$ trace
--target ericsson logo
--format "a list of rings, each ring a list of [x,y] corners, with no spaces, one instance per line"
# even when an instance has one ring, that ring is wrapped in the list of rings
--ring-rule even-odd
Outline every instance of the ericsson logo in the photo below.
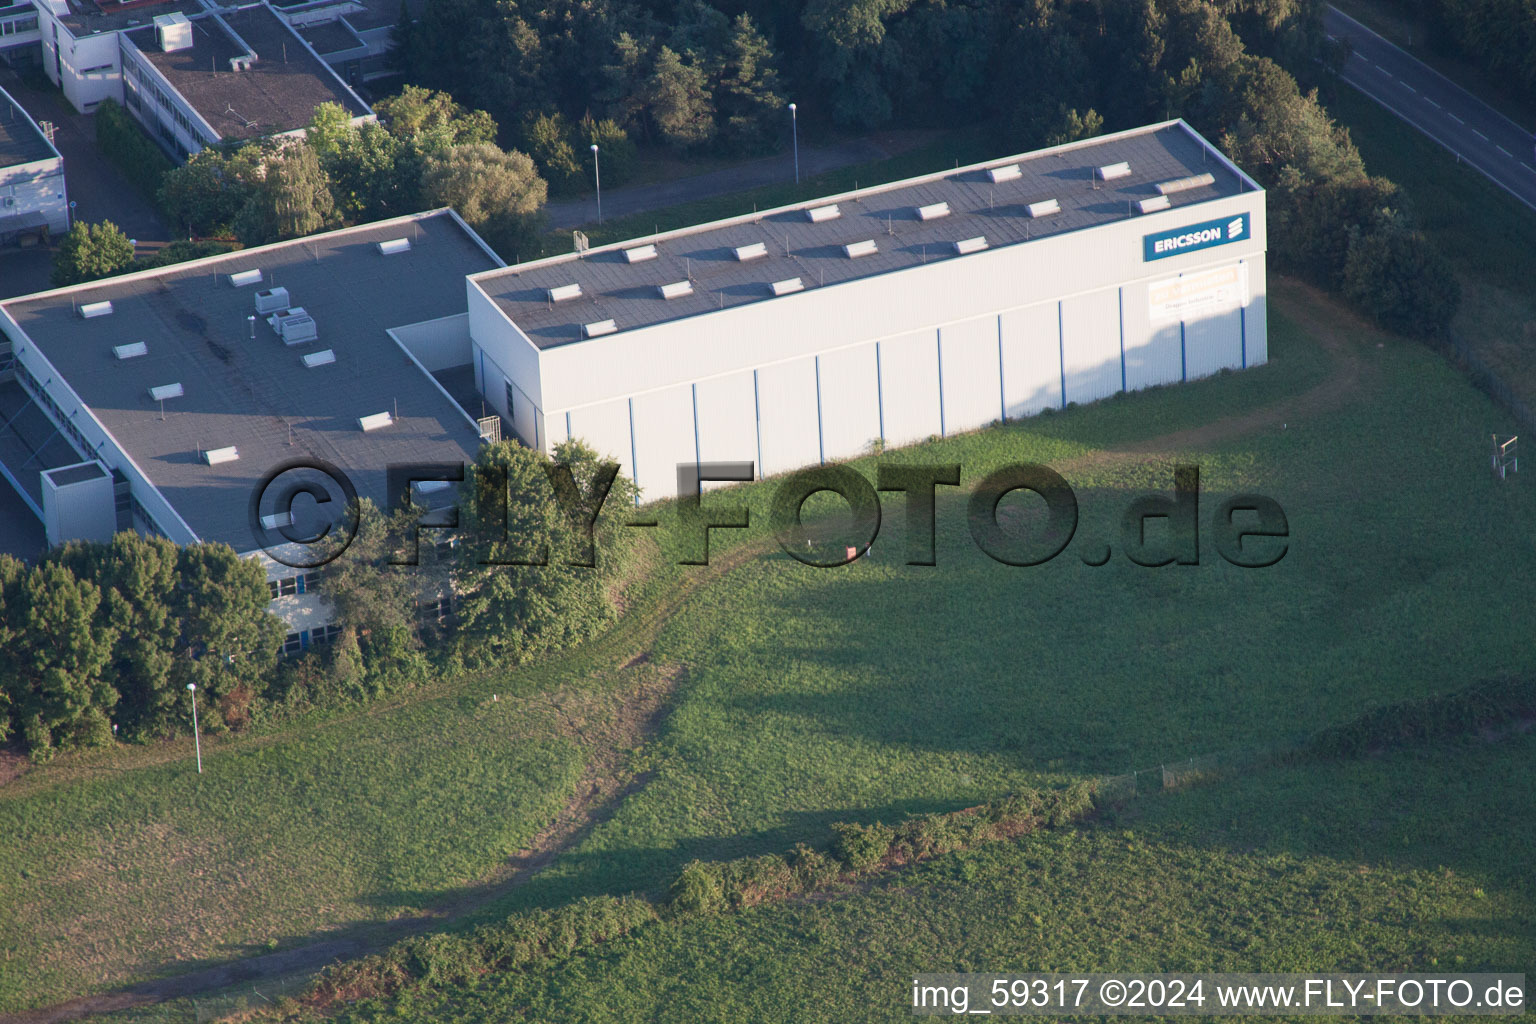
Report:
[[[1144,236],[1144,260],[1149,261],[1223,244],[1247,237],[1249,233],[1249,214],[1245,213],[1233,219],[1224,221],[1212,221],[1173,229]]]

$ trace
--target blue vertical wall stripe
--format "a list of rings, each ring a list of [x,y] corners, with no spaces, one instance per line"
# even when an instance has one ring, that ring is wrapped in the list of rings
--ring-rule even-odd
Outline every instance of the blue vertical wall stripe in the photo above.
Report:
[[[1180,327],[1181,359],[1181,381],[1187,382],[1186,324],[1181,314]],[[1181,272],[1178,276],[1181,279],[1183,275]]]
[[[569,441],[574,439],[572,427],[571,413],[568,410],[565,414],[566,427],[567,431],[567,440]]]
[[[757,454],[757,476],[761,478],[766,475],[763,465],[761,446],[761,411],[758,380],[758,371],[754,368],[753,373],[754,405],[754,425]]]
[[[1003,341],[1002,328],[1002,318],[1000,313],[997,320],[998,353],[999,361],[999,386],[1000,408],[1000,421],[1007,423],[1006,391],[1004,377]]]
[[[697,385],[695,382],[691,387],[695,441],[695,452],[696,464],[702,462],[699,420],[697,402]]]
[[[885,437],[883,414],[883,382],[881,360],[881,348],[880,343],[876,341],[875,348],[877,379],[877,412],[880,437],[883,444]]]
[[[815,383],[818,418],[818,446],[820,463],[824,465],[826,461],[824,439],[824,418],[822,410],[822,398],[820,376],[820,362],[819,355],[814,358]]]
[[[1065,408],[1067,403],[1066,390],[1064,348],[1064,319],[1063,302],[1058,300],[1058,338],[1059,364],[1061,388],[1061,408]]]
[[[1117,290],[1119,317],[1119,332],[1121,367],[1121,389],[1123,393],[1127,390],[1127,369],[1126,365],[1123,290],[1123,286]]]
[[[938,387],[940,426],[940,436],[947,436],[945,429],[945,420],[943,379],[942,329],[936,329],[936,348],[938,379]]]
[[[1241,368],[1247,369],[1246,339],[1246,311],[1247,305],[1246,301],[1239,306],[1240,326]],[[1239,261],[1240,275],[1246,270],[1246,261]]]
[[[632,477],[638,485],[637,445],[635,431],[635,422],[633,408],[633,397],[627,399],[630,424],[632,465],[631,463]],[[640,500],[638,486],[635,498],[635,505],[639,506]]]

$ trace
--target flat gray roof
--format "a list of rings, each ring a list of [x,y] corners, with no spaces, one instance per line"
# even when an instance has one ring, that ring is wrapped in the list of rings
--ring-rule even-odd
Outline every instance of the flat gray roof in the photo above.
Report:
[[[169,53],[161,52],[153,25],[124,33],[152,64],[223,139],[245,139],[294,130],[309,124],[315,108],[326,101],[341,104],[354,118],[371,112],[338,79],[330,66],[313,55],[289,25],[263,4],[192,18],[194,46]],[[245,71],[232,71],[229,60],[254,51],[258,59]]]
[[[299,458],[327,461],[349,474],[359,493],[386,507],[386,467],[392,463],[472,461],[479,444],[476,426],[386,334],[386,329],[464,313],[464,277],[498,264],[446,210],[412,220],[397,219],[132,276],[0,303],[195,532],[243,551],[255,547],[247,507],[261,479],[279,465]],[[260,317],[249,339],[255,292],[280,286],[317,321],[318,342],[288,347]],[[393,425],[364,433],[358,418],[383,412],[398,415]],[[180,383],[185,394],[164,401],[164,420],[149,388]],[[199,452],[237,446],[238,460],[207,466]],[[409,252],[381,256],[375,243],[403,236],[413,241]],[[323,349],[334,350],[336,363],[308,370],[301,356]],[[75,306],[111,299],[112,314],[82,319]],[[234,288],[228,275],[254,269],[263,271],[262,283]],[[148,354],[124,360],[114,357],[114,346],[145,342]]]
[[[84,462],[72,466],[62,467],[45,471],[46,475],[52,480],[55,486],[62,487],[81,482],[106,476],[106,472],[95,462]]]
[[[120,3],[115,0],[104,0],[100,4],[93,0],[65,0],[69,12],[59,18],[77,38],[99,32],[117,31],[149,23],[156,16],[178,12],[190,17],[204,10],[201,0],[130,0]]]
[[[21,106],[4,90],[0,88],[0,168],[16,166],[55,158],[57,154]]]
[[[653,242],[649,237],[594,249],[579,260],[574,254],[525,264],[481,276],[476,281],[538,348],[577,342],[583,325],[613,319],[621,332],[771,298],[770,283],[799,277],[807,290],[957,257],[953,243],[983,235],[992,248],[1127,220],[1131,203],[1158,194],[1155,184],[1209,172],[1213,183],[1169,196],[1173,207],[1185,207],[1254,190],[1258,187],[1232,170],[1189,126],[1174,122],[1080,144],[1005,158],[946,173],[876,187],[659,236],[656,259],[630,264],[621,250]],[[1132,174],[1106,182],[1093,180],[1095,167],[1128,161]],[[805,211],[836,201],[841,215],[836,219],[812,224]],[[686,280],[693,282],[693,295],[662,299],[658,286]],[[1031,219],[1025,206],[1051,198],[1059,201],[1060,213]],[[552,304],[547,290],[580,283],[582,297]],[[988,170],[1017,163],[1022,173],[1016,179],[993,184]],[[854,259],[845,254],[843,246],[872,239],[879,251]],[[938,219],[920,220],[916,208],[947,202],[951,214]],[[741,263],[732,250],[759,242],[768,255]]]

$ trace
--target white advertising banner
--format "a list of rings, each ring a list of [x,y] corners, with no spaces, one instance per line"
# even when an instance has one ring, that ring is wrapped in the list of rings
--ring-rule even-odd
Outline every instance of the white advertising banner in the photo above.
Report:
[[[1152,282],[1148,289],[1149,315],[1153,323],[1188,320],[1216,313],[1226,312],[1246,304],[1248,300],[1247,264],[1238,264],[1229,267],[1199,272]]]

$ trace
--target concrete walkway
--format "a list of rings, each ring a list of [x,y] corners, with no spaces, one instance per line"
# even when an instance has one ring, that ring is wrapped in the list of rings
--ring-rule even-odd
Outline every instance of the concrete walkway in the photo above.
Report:
[[[601,212],[605,220],[768,185],[792,183],[795,179],[793,152],[788,152],[697,175],[603,191]],[[844,167],[887,159],[924,145],[943,134],[935,131],[910,130],[881,133],[822,147],[800,147],[799,164],[801,179]],[[551,229],[568,230],[598,221],[595,195],[580,199],[552,202],[545,207]]]

